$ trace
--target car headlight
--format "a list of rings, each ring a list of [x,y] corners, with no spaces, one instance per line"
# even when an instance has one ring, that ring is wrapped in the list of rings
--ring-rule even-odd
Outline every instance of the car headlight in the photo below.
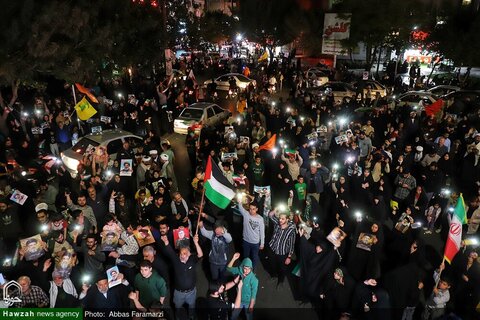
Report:
[[[73,170],[77,170],[78,166],[80,163],[80,161],[72,158],[67,157],[63,157],[62,159],[64,163],[69,169]]]

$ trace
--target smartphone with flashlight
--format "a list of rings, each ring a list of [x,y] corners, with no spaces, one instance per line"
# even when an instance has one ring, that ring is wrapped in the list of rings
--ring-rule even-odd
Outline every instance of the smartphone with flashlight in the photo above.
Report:
[[[89,285],[91,280],[91,276],[88,274],[84,274],[82,278],[82,283],[88,285]]]

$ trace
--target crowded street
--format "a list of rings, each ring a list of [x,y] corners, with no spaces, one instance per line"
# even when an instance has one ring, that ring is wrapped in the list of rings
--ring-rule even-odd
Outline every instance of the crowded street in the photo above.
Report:
[[[5,6],[5,47],[0,50],[0,293],[0,319],[128,319],[223,320],[252,319],[391,320],[480,319],[480,80],[476,55],[464,54],[465,43],[475,43],[478,6],[464,0],[456,12],[437,4],[434,10],[419,0],[412,0],[417,9],[391,1],[376,5],[393,16],[376,27],[376,11],[365,27],[362,22],[372,13],[354,1],[322,2],[283,0],[258,2],[251,0],[221,2],[120,0],[115,8],[108,1],[69,3],[55,0],[50,5],[23,1]],[[460,40],[447,33],[455,27],[466,34]]]

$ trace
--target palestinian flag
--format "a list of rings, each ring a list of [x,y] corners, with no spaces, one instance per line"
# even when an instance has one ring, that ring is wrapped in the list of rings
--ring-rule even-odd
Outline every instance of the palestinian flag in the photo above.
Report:
[[[221,170],[212,160],[211,156],[209,156],[205,172],[204,184],[205,192],[206,197],[215,205],[221,209],[225,209],[229,205],[231,201],[235,196],[234,186],[231,184],[223,174]]]
[[[465,202],[461,193],[455,206],[454,210],[450,225],[449,233],[445,248],[444,255],[444,259],[451,264],[451,262],[460,249],[461,245],[462,235],[462,225],[467,223]]]

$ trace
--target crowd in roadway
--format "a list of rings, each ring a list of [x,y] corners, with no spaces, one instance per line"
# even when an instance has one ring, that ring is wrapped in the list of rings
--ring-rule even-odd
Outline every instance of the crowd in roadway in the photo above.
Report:
[[[215,127],[203,126],[200,133],[190,129],[184,141],[192,168],[189,195],[180,193],[175,153],[169,141],[160,137],[160,130],[168,131],[171,123],[162,108],[174,110],[185,105],[176,88],[167,82],[158,87],[157,96],[137,95],[113,105],[102,101],[92,123],[77,123],[67,97],[53,99],[37,96],[32,110],[25,110],[21,104],[8,106],[2,101],[0,162],[4,164],[0,182],[0,227],[2,274],[5,280],[16,280],[20,285],[16,307],[67,307],[82,306],[88,309],[129,307],[144,311],[166,310],[169,315],[181,319],[208,316],[212,319],[254,318],[260,284],[256,274],[265,268],[279,290],[291,289],[299,301],[311,303],[323,319],[411,319],[417,317],[430,320],[452,312],[466,320],[479,317],[475,310],[480,298],[480,263],[472,239],[479,234],[480,212],[480,120],[475,110],[445,108],[432,114],[409,108],[389,109],[380,96],[373,99],[371,110],[365,113],[355,112],[364,97],[356,95],[337,104],[331,94],[319,100],[303,91],[302,79],[298,77],[291,84],[288,99],[278,99],[268,93],[269,81],[239,98],[242,108],[233,108],[230,116]],[[101,125],[104,130],[116,126],[143,136],[144,145],[134,145],[125,140],[112,162],[102,147],[85,153],[75,177],[57,161],[47,169],[35,161],[42,152],[59,156],[95,125]],[[204,199],[204,171],[210,158],[238,193],[226,209],[220,209]],[[442,259],[453,210],[461,195],[465,199],[468,223],[464,225],[462,246],[450,264]],[[197,292],[197,266],[205,263],[208,292]],[[121,160],[132,160],[132,175],[122,175]],[[35,185],[25,177],[25,168],[39,171]],[[267,80],[284,70],[279,65],[268,70]],[[39,127],[46,123],[41,134],[31,132],[31,127]],[[15,193],[28,196],[24,202],[14,198]],[[100,122],[100,116],[111,117],[110,123]]]

